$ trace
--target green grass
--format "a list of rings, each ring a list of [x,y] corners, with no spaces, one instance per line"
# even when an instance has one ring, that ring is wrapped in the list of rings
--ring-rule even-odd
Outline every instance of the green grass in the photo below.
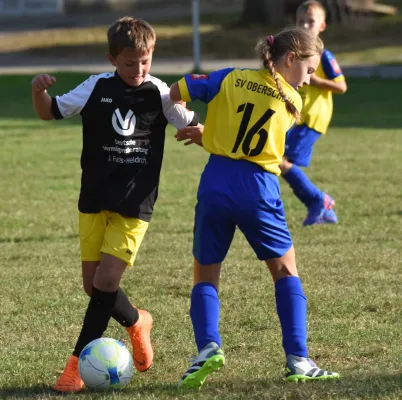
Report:
[[[339,371],[344,378],[338,382],[311,382],[301,385],[284,383],[280,328],[276,314],[273,286],[263,264],[258,261],[242,236],[237,234],[223,269],[221,295],[221,332],[228,365],[207,381],[201,393],[180,393],[174,387],[188,365],[187,358],[195,352],[188,310],[192,278],[192,246],[193,210],[199,177],[208,155],[201,148],[181,146],[172,138],[174,130],[169,127],[159,198],[151,225],[139,253],[135,269],[127,270],[122,286],[136,305],[148,309],[154,317],[153,341],[155,350],[155,365],[148,373],[135,375],[126,390],[94,394],[88,391],[70,398],[89,399],[259,399],[286,400],[367,399],[396,400],[402,398],[402,295],[400,278],[402,237],[402,163],[402,116],[400,112],[401,94],[395,90],[396,81],[349,80],[349,94],[336,98],[334,122],[328,136],[318,142],[309,174],[313,181],[336,198],[340,223],[336,226],[300,227],[306,212],[285,184],[281,185],[289,225],[296,248],[299,268],[309,302],[310,356],[324,367]],[[4,89],[0,105],[0,294],[0,398],[14,399],[31,398],[41,399],[60,398],[50,390],[75,343],[88,300],[81,289],[77,217],[77,200],[80,178],[79,162],[81,143],[79,118],[60,122],[41,122],[34,117],[30,100],[30,77],[1,76],[0,85]],[[79,83],[86,76],[77,74],[57,74],[58,82],[52,93],[61,93]],[[113,321],[105,334],[128,343],[124,330]]]

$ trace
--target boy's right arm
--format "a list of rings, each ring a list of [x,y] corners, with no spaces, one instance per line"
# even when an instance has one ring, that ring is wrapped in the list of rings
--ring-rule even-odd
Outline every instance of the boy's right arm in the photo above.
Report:
[[[52,99],[46,91],[56,82],[56,78],[47,74],[39,74],[33,78],[32,83],[32,94],[33,106],[36,113],[40,119],[45,120],[51,120],[55,118],[51,110]]]

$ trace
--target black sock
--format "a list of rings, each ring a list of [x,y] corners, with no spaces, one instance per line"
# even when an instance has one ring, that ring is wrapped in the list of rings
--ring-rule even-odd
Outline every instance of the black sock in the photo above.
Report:
[[[121,325],[125,327],[129,327],[135,324],[139,317],[138,310],[133,307],[124,291],[120,287],[118,290],[116,299],[114,307],[112,311],[112,317]]]
[[[85,346],[90,342],[95,339],[101,338],[107,327],[111,317],[113,309],[115,305],[118,292],[106,292],[98,290],[93,285],[92,290],[92,296],[89,303],[84,320],[81,332],[77,341],[73,354],[78,357]]]

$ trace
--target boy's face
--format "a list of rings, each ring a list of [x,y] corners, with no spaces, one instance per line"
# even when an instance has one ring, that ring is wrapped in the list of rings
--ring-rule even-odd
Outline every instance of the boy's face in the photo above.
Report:
[[[107,52],[107,56],[110,61],[116,68],[117,72],[126,84],[133,87],[136,87],[142,84],[150,70],[152,62],[153,50],[152,49],[145,53],[141,53],[129,48],[124,48],[115,58]]]
[[[325,15],[322,10],[316,8],[312,8],[306,12],[299,12],[296,17],[296,26],[304,28],[310,31],[314,36],[318,37],[320,33],[326,29]]]

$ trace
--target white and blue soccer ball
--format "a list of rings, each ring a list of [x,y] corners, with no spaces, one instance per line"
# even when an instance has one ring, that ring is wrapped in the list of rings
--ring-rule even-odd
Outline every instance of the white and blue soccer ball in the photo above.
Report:
[[[82,351],[79,358],[79,372],[83,381],[87,387],[94,389],[121,388],[127,385],[131,379],[133,374],[133,360],[131,354],[123,343],[117,340],[109,338],[102,338],[91,341]]]

